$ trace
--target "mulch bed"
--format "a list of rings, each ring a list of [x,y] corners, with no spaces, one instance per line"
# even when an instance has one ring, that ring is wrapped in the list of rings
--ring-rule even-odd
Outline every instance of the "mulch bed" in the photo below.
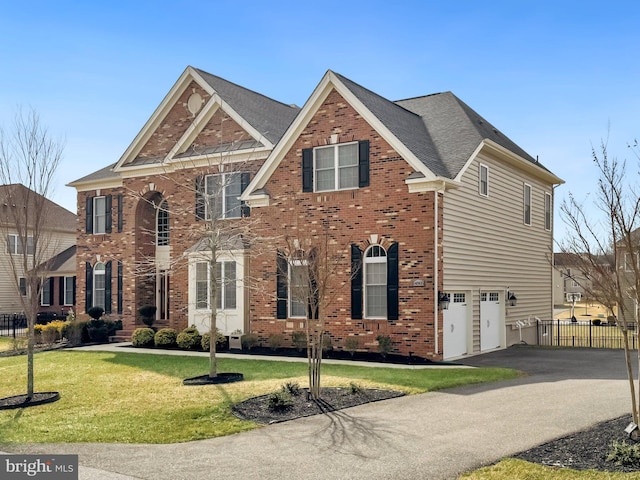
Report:
[[[269,408],[269,395],[254,397],[235,405],[232,410],[234,414],[240,418],[263,424],[271,424],[343,409],[372,402],[394,398],[405,395],[403,392],[377,389],[363,389],[354,394],[350,387],[326,387],[321,389],[321,401],[316,402],[308,397],[308,389],[302,388],[299,395],[292,396],[293,405],[283,410],[273,410]]]
[[[570,468],[576,470],[586,470],[590,469],[615,472],[634,472],[638,471],[637,467],[617,465],[613,462],[607,460],[611,445],[614,441],[632,443],[624,429],[631,423],[631,415],[626,415],[618,418],[600,423],[589,429],[579,432],[551,441],[515,455],[515,458],[547,466]]]
[[[30,399],[26,394],[25,394],[2,398],[0,398],[0,410],[13,409],[29,407],[55,402],[60,399],[60,394],[57,392],[34,392]]]

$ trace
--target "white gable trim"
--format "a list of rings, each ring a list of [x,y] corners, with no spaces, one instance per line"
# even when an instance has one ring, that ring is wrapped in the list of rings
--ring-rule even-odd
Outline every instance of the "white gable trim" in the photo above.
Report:
[[[308,123],[332,90],[336,90],[373,129],[417,171],[422,173],[426,180],[435,180],[439,178],[430,170],[374,115],[362,103],[340,80],[332,71],[328,71],[324,76],[295,119],[276,146],[267,160],[240,198],[245,201],[251,201],[252,197],[251,193],[264,187],[269,179]],[[256,198],[257,203],[264,203],[264,193],[260,193]]]
[[[520,169],[542,180],[551,184],[562,184],[566,182],[540,166],[525,159],[508,149],[489,139],[484,139],[476,148],[456,177],[455,181],[459,182],[466,171],[482,151],[488,154]]]

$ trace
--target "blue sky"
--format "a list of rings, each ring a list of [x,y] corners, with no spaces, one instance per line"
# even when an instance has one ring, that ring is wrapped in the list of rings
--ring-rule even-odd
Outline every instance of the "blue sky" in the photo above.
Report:
[[[556,190],[556,237],[565,233],[557,214],[558,203],[570,192],[584,199],[596,187],[596,174],[591,161],[591,147],[607,137],[611,154],[632,160],[627,144],[640,136],[640,3],[636,1],[492,1],[346,1],[300,2],[206,1],[15,2],[0,0],[0,124],[8,126],[18,106],[35,108],[53,135],[65,139],[65,158],[59,170],[54,201],[75,212],[75,191],[64,184],[117,161],[187,65],[192,65],[286,103],[302,106],[328,68],[392,100],[450,90],[567,182]]]

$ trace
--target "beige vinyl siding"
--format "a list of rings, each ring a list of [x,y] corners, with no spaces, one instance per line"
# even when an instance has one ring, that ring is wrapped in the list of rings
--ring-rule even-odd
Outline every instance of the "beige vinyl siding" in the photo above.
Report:
[[[0,228],[3,236],[0,240],[0,313],[12,313],[22,311],[21,303],[19,298],[9,257],[7,251],[6,232]],[[44,234],[42,240],[46,240],[43,254],[38,257],[47,259],[75,244],[76,240],[75,232],[61,232],[59,231],[48,234]],[[17,254],[16,259],[19,260],[22,256]],[[21,269],[18,276],[23,276]]]
[[[480,154],[469,166],[462,176],[460,188],[447,190],[444,200],[443,221],[443,276],[445,291],[468,291],[472,304],[473,352],[479,351],[480,339],[480,291],[500,291],[500,298],[507,326],[503,338],[507,345],[518,339],[518,333],[509,324],[535,316],[543,319],[552,318],[552,270],[550,258],[552,242],[552,232],[545,230],[544,193],[553,193],[552,186],[520,171],[512,166]],[[523,202],[523,187],[525,183],[532,186],[531,226],[524,225]],[[488,196],[479,195],[479,162],[489,167]],[[518,298],[517,306],[505,308],[503,300],[508,287]]]

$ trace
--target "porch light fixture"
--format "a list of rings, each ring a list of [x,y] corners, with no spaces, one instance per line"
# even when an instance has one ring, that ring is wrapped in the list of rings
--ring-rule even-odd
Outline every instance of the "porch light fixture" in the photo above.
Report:
[[[450,302],[450,294],[442,292],[438,292],[438,305],[440,309],[444,310],[448,309]]]
[[[513,307],[517,305],[517,299],[515,295],[512,291],[507,290],[507,305]]]

